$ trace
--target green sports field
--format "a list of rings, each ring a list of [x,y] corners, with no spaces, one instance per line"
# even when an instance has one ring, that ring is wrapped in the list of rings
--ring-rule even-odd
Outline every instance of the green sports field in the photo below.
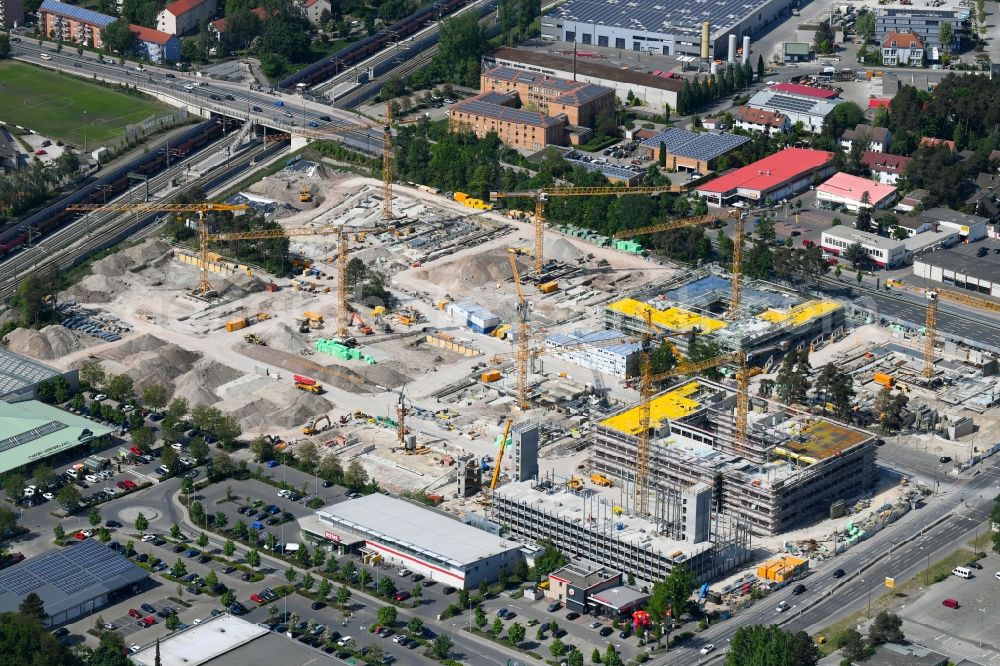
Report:
[[[29,128],[45,136],[82,147],[84,140],[84,122],[88,123],[86,133],[88,149],[123,135],[126,125],[171,112],[173,108],[147,98],[124,94],[75,76],[60,74],[47,69],[16,61],[0,60],[0,121]]]

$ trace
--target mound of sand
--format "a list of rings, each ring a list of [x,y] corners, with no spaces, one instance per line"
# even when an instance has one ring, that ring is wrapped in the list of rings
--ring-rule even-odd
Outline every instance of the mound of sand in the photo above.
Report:
[[[506,251],[496,250],[480,254],[473,259],[464,257],[429,270],[420,271],[413,276],[417,279],[427,281],[451,292],[459,292],[484,286],[493,283],[507,281],[511,276],[511,270]],[[529,264],[522,258],[518,258],[518,268],[525,273],[529,270]]]
[[[544,255],[546,259],[551,259],[567,263],[575,263],[586,254],[569,241],[562,237],[549,234],[545,236],[544,245]]]
[[[47,360],[59,358],[88,346],[81,336],[60,325],[50,325],[40,330],[21,328],[16,329],[7,335],[4,340],[10,350],[40,360]]]
[[[146,334],[126,341],[117,347],[104,353],[102,357],[121,364],[129,368],[128,373],[132,378],[137,389],[141,390],[152,384],[157,384],[167,387],[172,386],[175,379],[188,372],[201,357],[199,353],[186,350],[174,344],[166,342],[152,335]]]
[[[274,385],[265,389],[233,399],[220,402],[215,405],[223,412],[238,418],[244,431],[270,427],[292,428],[301,425],[317,414],[325,413],[333,409],[333,404],[323,397],[298,391],[291,386]]]
[[[150,284],[162,282],[166,275],[172,249],[168,243],[159,239],[151,239],[144,242],[108,256],[95,262],[91,268],[91,273],[65,292],[67,296],[71,296],[82,302],[98,303],[111,301],[121,292]]]
[[[375,365],[356,368],[357,373],[363,377],[370,383],[390,389],[399,387],[411,381],[411,377],[404,374],[386,364],[377,364]]]
[[[299,333],[297,329],[283,323],[279,323],[274,329],[268,331],[259,333],[257,336],[267,343],[268,347],[282,351],[297,354],[304,349],[309,349],[310,345],[305,334]]]
[[[174,378],[175,392],[174,397],[184,397],[190,405],[204,405],[213,404],[219,401],[219,397],[215,392],[220,386],[243,376],[234,369],[207,358],[202,358],[195,363],[189,371]]]

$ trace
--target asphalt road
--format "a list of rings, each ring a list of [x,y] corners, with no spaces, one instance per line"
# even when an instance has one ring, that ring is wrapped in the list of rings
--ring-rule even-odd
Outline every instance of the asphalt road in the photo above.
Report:
[[[1000,494],[1000,461],[995,461],[958,481],[933,501],[911,512],[875,536],[816,568],[804,581],[808,591],[797,597],[787,588],[777,591],[726,621],[711,627],[686,644],[650,662],[654,664],[692,664],[699,660],[698,650],[706,643],[714,643],[719,649],[719,657],[737,629],[742,626],[784,622],[784,628],[792,630],[816,630],[867,606],[869,590],[877,596],[886,576],[902,580],[912,577],[925,567],[949,554],[987,516],[995,495]],[[831,576],[836,568],[843,568],[848,575],[836,582]],[[780,614],[776,608],[780,601],[787,601],[793,608]]]
[[[260,90],[251,90],[247,85],[197,77],[191,72],[178,72],[169,68],[147,66],[138,72],[134,63],[98,62],[94,53],[86,52],[81,56],[69,48],[57,53],[52,43],[39,44],[23,36],[21,41],[12,44],[11,57],[89,79],[95,78],[114,83],[126,83],[150,94],[168,95],[192,106],[241,119],[249,118],[260,124],[285,132],[297,130],[321,132],[324,128],[370,122],[362,116],[305,100],[300,95],[269,94]],[[330,136],[356,149],[375,155],[381,154],[383,129],[376,127],[369,130],[344,131]],[[42,54],[48,55],[48,60],[40,58]],[[320,116],[328,116],[331,120],[323,120]]]

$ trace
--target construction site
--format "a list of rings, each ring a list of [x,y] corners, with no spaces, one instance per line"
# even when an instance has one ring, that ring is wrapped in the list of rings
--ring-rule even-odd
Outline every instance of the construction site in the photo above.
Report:
[[[545,197],[661,192],[664,188],[587,188],[492,194],[491,203],[464,194],[342,173],[326,163],[295,160],[221,204],[122,204],[120,210],[159,210],[181,216],[195,238],[178,244],[147,237],[93,263],[89,274],[56,298],[62,324],[10,333],[4,340],[11,349],[67,369],[98,361],[108,373],[130,375],[137,392],[157,383],[192,406],[211,405],[239,420],[245,442],[262,435],[290,454],[307,441],[346,466],[357,460],[385,491],[419,493],[469,522],[488,521],[529,542],[546,537],[572,554],[655,582],[681,561],[704,580],[723,578],[760,554],[789,548],[819,557],[873,531],[862,516],[869,508],[884,521],[885,507],[912,506],[897,477],[887,480],[876,465],[877,437],[866,429],[835,421],[811,393],[810,404],[788,406],[756,395],[790,349],[808,348],[814,370],[829,361],[851,374],[857,392],[854,422],[873,424],[875,395],[884,388],[908,394],[905,435],[966,465],[985,453],[974,445],[975,430],[993,425],[1000,395],[994,358],[916,330],[880,325],[849,305],[804,295],[770,283],[742,279],[737,250],[733,272],[676,266],[645,257],[636,243],[607,245],[545,227]],[[285,237],[289,247],[277,273],[236,257]],[[620,240],[734,216],[725,212],[618,234]],[[218,211],[238,217],[252,211],[277,227],[234,231]],[[670,345],[679,365],[666,372],[653,373],[650,356],[659,345]],[[698,362],[687,358],[695,339],[717,343],[720,355]],[[536,203],[533,214],[495,209],[498,200],[529,197]],[[710,369],[721,373],[718,382],[700,376]]]

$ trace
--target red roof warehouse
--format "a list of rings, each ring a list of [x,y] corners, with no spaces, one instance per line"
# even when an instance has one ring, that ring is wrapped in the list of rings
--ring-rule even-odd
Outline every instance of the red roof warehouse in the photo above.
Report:
[[[816,177],[823,178],[833,173],[832,152],[798,148],[787,148],[779,152],[744,167],[727,172],[717,178],[697,187],[696,192],[707,199],[709,203],[721,206],[730,204],[737,200],[762,201],[769,199],[776,201],[798,193],[810,186]]]

